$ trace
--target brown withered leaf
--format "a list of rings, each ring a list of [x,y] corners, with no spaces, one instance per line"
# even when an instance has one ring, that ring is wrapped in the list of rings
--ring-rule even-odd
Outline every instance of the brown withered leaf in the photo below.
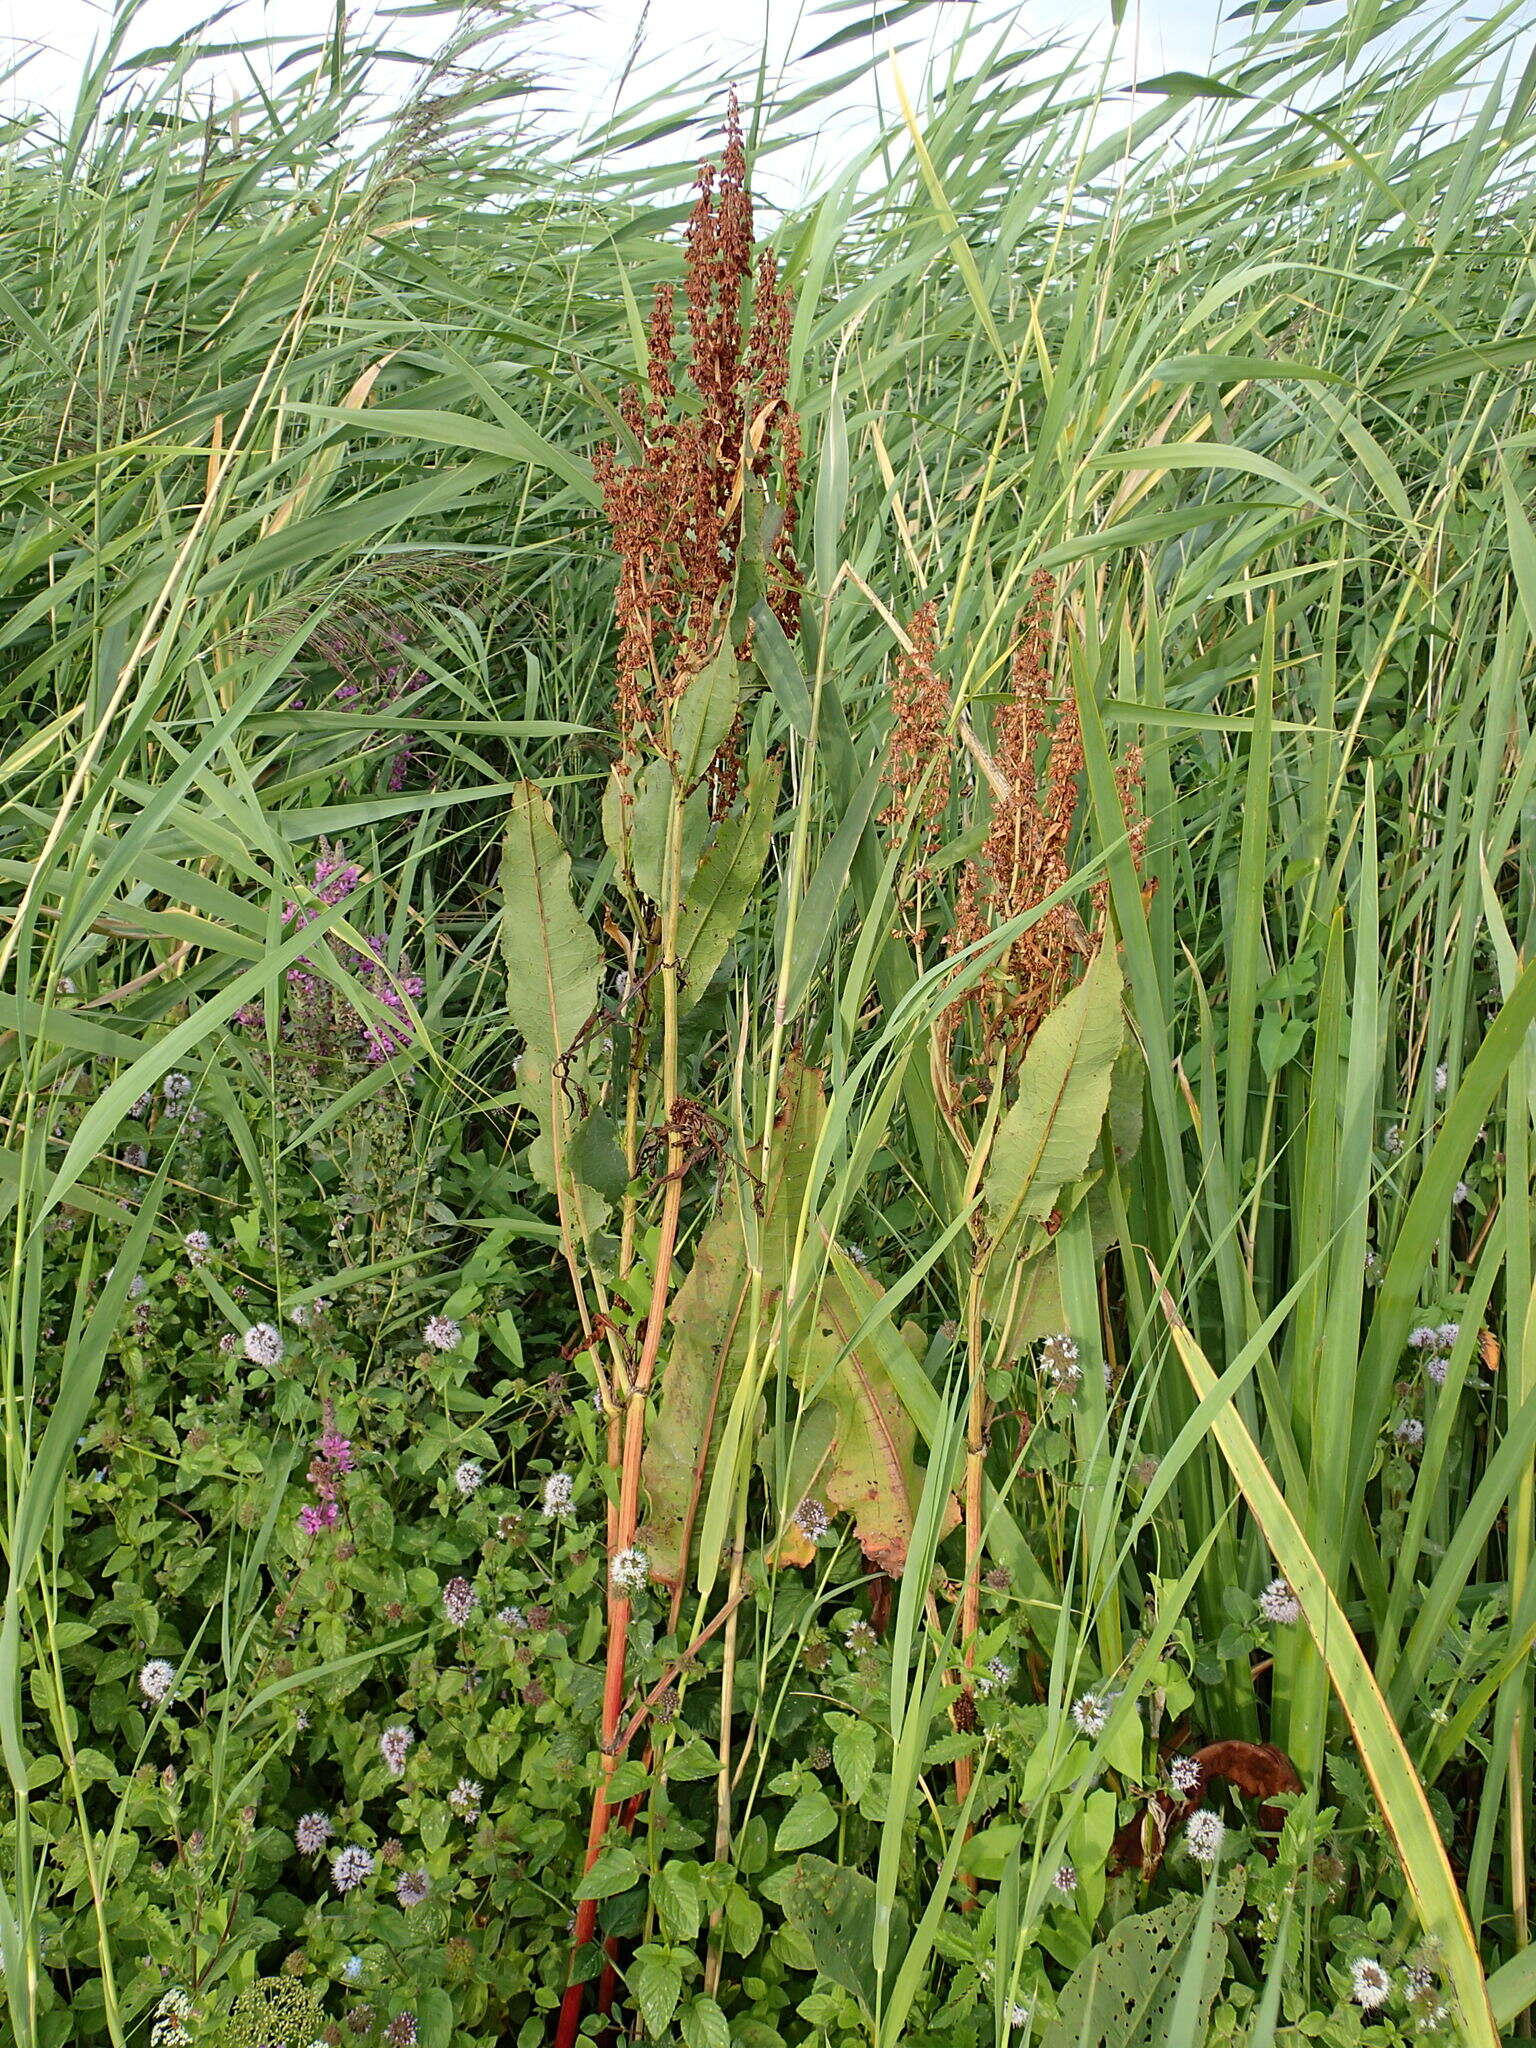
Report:
[[[1294,1765],[1284,1751],[1273,1745],[1229,1739],[1210,1744],[1193,1753],[1192,1760],[1200,1767],[1201,1777],[1193,1797],[1182,1801],[1167,1793],[1155,1793],[1144,1810],[1118,1831],[1111,1848],[1109,1866],[1112,1871],[1138,1866],[1145,1881],[1150,1881],[1160,1867],[1169,1837],[1204,1803],[1211,1782],[1222,1779],[1248,1798],[1259,1800],[1258,1821],[1265,1832],[1277,1832],[1284,1822],[1283,1810],[1271,1803],[1278,1795],[1302,1790]],[[1261,1844],[1266,1855],[1273,1859],[1272,1845]]]

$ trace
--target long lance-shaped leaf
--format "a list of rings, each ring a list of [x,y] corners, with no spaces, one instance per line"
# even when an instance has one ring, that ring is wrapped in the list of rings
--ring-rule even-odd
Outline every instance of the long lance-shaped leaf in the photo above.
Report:
[[[1106,1113],[1114,1064],[1123,1042],[1122,977],[1113,946],[1106,942],[1092,961],[1082,981],[1042,1022],[1021,1065],[1017,1096],[998,1128],[986,1177],[986,1200],[995,1240],[1001,1239],[1020,1218],[1044,1218],[1067,1183],[1087,1171]]]
[[[571,892],[571,860],[554,827],[548,799],[534,783],[524,781],[514,789],[501,868],[503,903],[501,943],[508,970],[508,1012],[529,1046],[550,1068],[567,1052],[596,1007],[601,954],[597,940],[577,908]]]
[[[1364,1654],[1327,1579],[1240,1415],[1229,1403],[1212,1416],[1212,1431],[1282,1573],[1294,1592],[1352,1730],[1361,1759],[1399,1853],[1405,1877],[1425,1930],[1438,1940],[1456,1996],[1465,2039],[1477,2048],[1498,2048],[1499,2034],[1472,1929],[1422,1784]],[[1153,1275],[1176,1350],[1198,1398],[1205,1399],[1217,1378],[1154,1268]]]
[[[701,998],[741,928],[748,900],[759,883],[772,834],[780,781],[780,764],[770,760],[754,778],[741,815],[723,820],[686,891],[679,917],[677,949],[680,967],[679,1006],[685,1011]]]

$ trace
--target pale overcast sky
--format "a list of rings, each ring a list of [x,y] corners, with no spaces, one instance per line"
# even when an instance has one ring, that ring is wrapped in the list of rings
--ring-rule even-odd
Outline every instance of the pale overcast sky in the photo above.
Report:
[[[568,98],[574,125],[586,126],[612,107],[615,84],[639,36],[641,56],[628,96],[698,68],[739,70],[744,89],[750,89],[755,67],[749,62],[768,28],[771,46],[779,55],[805,51],[864,10],[843,5],[835,13],[818,13],[802,0],[591,0],[582,8],[545,4],[533,33]],[[70,105],[81,66],[110,19],[112,7],[101,0],[0,0],[0,32],[11,65],[25,55],[25,67],[0,88],[3,103],[39,102],[61,111]],[[1170,68],[1204,69],[1223,13],[1235,0],[1134,0],[1120,42],[1127,64],[1144,76]],[[265,33],[280,37],[324,33],[332,14],[325,0],[233,0],[212,32],[213,41],[236,41]],[[1105,46],[1110,0],[1025,0],[1018,34],[1039,39],[1061,32]],[[214,12],[214,0],[146,0],[128,42],[135,50],[176,41]],[[443,36],[447,19],[412,19],[407,8],[391,26],[391,41],[425,53]],[[953,0],[934,20],[959,22],[962,12],[992,18],[999,7]],[[923,63],[919,44],[901,61],[909,83],[915,90]],[[352,19],[390,16],[389,5],[355,4]],[[914,27],[906,23],[891,40],[914,42]],[[845,64],[850,53],[842,50],[818,69]]]

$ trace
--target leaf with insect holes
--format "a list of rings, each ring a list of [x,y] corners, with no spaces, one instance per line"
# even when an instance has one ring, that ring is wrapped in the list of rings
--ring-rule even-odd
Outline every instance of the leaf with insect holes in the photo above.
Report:
[[[1132,2044],[1168,2040],[1167,2026],[1190,1953],[1198,1908],[1195,1897],[1184,1895],[1151,1913],[1126,1917],[1080,1963],[1059,1996],[1057,2015],[1039,2037],[1041,2048],[1132,2048]],[[1195,1960],[1200,1969],[1199,2004],[1200,2030],[1190,2038],[1204,2039],[1204,2024],[1219,1985],[1227,1946],[1225,1930],[1219,1924],[1210,1929],[1206,1955]]]
[[[1115,1064],[1124,1039],[1123,980],[1113,946],[1103,944],[1081,982],[1045,1018],[1031,1042],[1020,1068],[1015,1100],[1003,1118],[993,1143],[985,1184],[986,1203],[994,1242],[1004,1239],[1016,1224],[1046,1219],[1067,1186],[1088,1171],[1104,1123]]]
[[[502,895],[501,945],[508,972],[508,1014],[528,1046],[552,1069],[569,1050],[596,1008],[602,959],[599,943],[572,899],[570,858],[555,829],[548,798],[534,783],[524,781],[513,792],[500,870]]]
[[[877,1905],[876,1885],[868,1876],[815,1855],[801,1855],[777,1890],[789,1924],[809,1941],[819,1970],[874,2012],[878,2001],[879,1980],[873,1962]],[[906,1953],[911,1933],[906,1909],[898,1899],[892,1906],[887,1954],[896,1964]]]

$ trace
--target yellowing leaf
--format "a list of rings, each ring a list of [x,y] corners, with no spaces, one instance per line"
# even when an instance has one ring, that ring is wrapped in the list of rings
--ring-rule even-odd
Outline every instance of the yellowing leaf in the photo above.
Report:
[[[1122,978],[1115,950],[1107,943],[1100,948],[1082,981],[1042,1022],[1022,1062],[1016,1097],[996,1133],[984,1189],[994,1240],[1004,1238],[1017,1222],[1047,1218],[1065,1186],[1085,1173],[1093,1157],[1106,1112],[1114,1066],[1123,1041]]]

